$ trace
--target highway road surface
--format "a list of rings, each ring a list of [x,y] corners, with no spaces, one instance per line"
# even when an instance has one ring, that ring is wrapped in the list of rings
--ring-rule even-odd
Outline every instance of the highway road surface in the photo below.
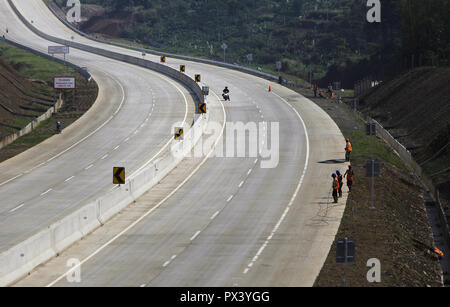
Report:
[[[335,165],[321,162],[343,158],[345,141],[337,126],[326,113],[309,100],[291,90],[247,74],[209,65],[168,58],[168,65],[176,68],[181,64],[187,64],[187,74],[201,73],[203,83],[210,86],[213,92],[220,93],[226,84],[231,90],[231,104],[214,99],[216,118],[232,123],[279,123],[279,163],[273,168],[260,167],[268,160],[262,156],[232,157],[214,157],[200,161],[185,159],[179,169],[143,196],[121,215],[34,272],[16,285],[100,286],[311,286],[319,272],[336,234],[345,204],[345,199],[338,205],[331,205],[331,173],[338,168],[345,170],[346,164]],[[73,36],[75,41],[138,57],[139,52],[93,42],[74,33],[59,22],[39,0],[28,3],[14,1],[24,15],[38,28],[47,34],[67,39]],[[64,260],[76,257],[82,262],[80,283],[69,283],[63,275],[68,269]],[[16,39],[31,44],[38,39],[22,28]],[[15,19],[7,5],[2,7],[2,14],[11,19]],[[264,138],[272,133],[270,129],[258,131]],[[225,104],[226,115],[220,116],[220,104]],[[109,240],[99,240],[99,234],[110,235]],[[148,59],[159,61],[159,57],[147,55]],[[179,105],[176,112],[183,113],[183,107]],[[225,128],[224,140],[230,137]],[[135,208],[151,208],[141,212]],[[268,142],[273,143],[276,139],[269,138]],[[60,200],[66,199],[62,192]],[[268,91],[269,84],[274,91]]]
[[[149,70],[72,49],[67,59],[83,67],[87,67],[99,84],[100,94],[93,108],[80,120],[67,129],[60,135],[54,137],[33,149],[10,160],[0,164],[0,250],[4,250],[24,240],[32,234],[73,211],[82,203],[102,190],[112,189],[112,167],[117,166],[125,166],[129,175],[157,154],[172,137],[171,132],[172,124],[186,120],[192,122],[193,116],[194,104],[187,90],[176,82]],[[22,25],[5,0],[0,2],[0,27],[8,26],[8,38],[47,53],[47,46],[55,44],[39,38]]]

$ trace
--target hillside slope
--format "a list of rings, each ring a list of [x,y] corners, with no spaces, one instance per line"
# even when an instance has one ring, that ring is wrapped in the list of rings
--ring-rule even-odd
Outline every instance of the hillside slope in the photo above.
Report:
[[[415,160],[421,165],[424,170],[433,180],[447,200],[450,199],[450,98],[450,67],[435,68],[431,67],[422,67],[408,72],[381,84],[360,97],[360,111],[376,119],[396,138],[411,151]],[[449,207],[446,215],[450,215]]]
[[[12,66],[8,65],[0,59],[0,137],[8,135],[11,131],[8,126],[21,128],[22,122],[26,123],[33,120],[34,118],[47,111],[53,104],[53,98],[50,94],[52,91],[51,87],[44,83],[38,82],[34,82],[21,76]],[[24,64],[16,64],[19,65],[26,65]]]

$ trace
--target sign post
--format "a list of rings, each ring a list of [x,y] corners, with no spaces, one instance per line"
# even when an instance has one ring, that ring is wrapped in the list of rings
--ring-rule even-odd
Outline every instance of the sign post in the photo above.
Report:
[[[54,56],[54,54],[63,54],[64,56],[64,65],[66,65],[66,54],[69,54],[69,46],[48,46],[48,53]]]
[[[372,159],[373,160],[367,161],[366,170],[366,177],[371,177],[371,202],[370,209],[375,209],[374,202],[374,189],[375,191],[374,182],[374,177],[378,177],[379,176],[379,172],[380,166],[379,161],[376,161]],[[370,120],[370,121],[366,126],[366,135],[368,135],[370,139],[370,153],[372,156],[372,137],[377,135],[376,134],[376,124],[372,122],[372,120]]]
[[[343,263],[345,264],[344,287],[348,286],[347,285],[347,264],[350,263],[354,263],[355,261],[355,240],[352,238],[344,238],[342,239],[337,239],[336,242],[336,263]]]
[[[54,98],[55,100],[54,111],[56,114],[56,90],[60,89],[61,90],[73,89],[72,90],[73,94],[72,97],[74,106],[75,104],[75,96],[76,82],[76,78],[72,76],[61,76],[57,77],[54,77],[54,83],[53,81],[54,87]]]
[[[123,167],[114,167],[113,170],[113,184],[119,184],[117,185],[125,184],[125,168]]]
[[[224,54],[224,60],[223,60],[225,63],[226,59],[226,50],[228,47],[229,46],[225,43],[224,42],[221,46],[222,50],[223,48]]]

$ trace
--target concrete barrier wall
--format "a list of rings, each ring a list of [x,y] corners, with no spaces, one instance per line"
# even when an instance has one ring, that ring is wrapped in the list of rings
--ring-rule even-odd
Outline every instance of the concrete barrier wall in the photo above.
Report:
[[[94,230],[139,197],[165,177],[192,150],[194,145],[199,141],[207,126],[209,119],[208,113],[199,116],[192,128],[187,130],[182,141],[173,140],[169,149],[158,159],[130,177],[125,185],[117,186],[108,192],[89,200],[79,209],[22,242],[5,251],[0,252],[0,286],[9,285],[23,276],[40,264],[50,259],[81,238]],[[90,51],[113,58],[152,69],[170,76],[183,83],[193,90],[199,100],[204,102],[204,98],[197,83],[185,75],[163,65],[86,46],[80,46],[83,50]],[[14,6],[12,2],[8,1],[20,19],[27,23]],[[49,37],[41,32],[44,38]],[[80,45],[72,43],[71,45]]]
[[[137,173],[132,175],[125,185],[118,186],[106,193],[88,201],[79,209],[24,241],[7,250],[0,253],[0,286],[7,286],[20,278],[42,263],[52,258],[77,241],[97,228],[138,198],[165,177],[189,153],[200,139],[205,131],[210,117],[206,114],[197,119],[193,127],[185,134],[183,142],[173,140],[171,150],[167,150],[162,157],[152,163]],[[175,155],[172,150],[177,151]]]
[[[57,112],[60,108],[62,106],[63,102],[60,98],[55,105],[47,110],[46,112],[35,119],[22,129],[18,132],[9,135],[0,139],[0,149],[12,143],[21,137],[28,134],[38,127],[41,122],[50,118],[54,112]]]

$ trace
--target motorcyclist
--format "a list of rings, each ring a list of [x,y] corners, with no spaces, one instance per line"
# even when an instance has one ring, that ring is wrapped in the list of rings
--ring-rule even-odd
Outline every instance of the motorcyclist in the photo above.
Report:
[[[230,92],[228,88],[228,87],[227,85],[223,91],[223,94],[222,95],[225,101],[226,100],[230,100],[229,97],[229,92]]]

